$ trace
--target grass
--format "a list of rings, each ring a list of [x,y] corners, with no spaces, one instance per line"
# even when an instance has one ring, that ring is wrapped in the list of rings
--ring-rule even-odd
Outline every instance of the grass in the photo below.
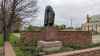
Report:
[[[18,39],[18,37],[13,34],[17,34],[18,35],[20,33],[11,33],[9,39],[10,43],[14,45],[17,41]],[[4,46],[3,45],[3,38],[1,32],[0,34],[0,47]]]
[[[11,40],[9,40],[11,44],[15,45],[18,39],[18,37],[13,34],[19,34],[17,33],[12,33],[11,32],[10,37],[9,39]]]
[[[4,46],[3,45],[3,38],[1,33],[0,35],[0,47]]]
[[[16,56],[24,56],[24,52],[19,48],[17,47],[15,48]]]

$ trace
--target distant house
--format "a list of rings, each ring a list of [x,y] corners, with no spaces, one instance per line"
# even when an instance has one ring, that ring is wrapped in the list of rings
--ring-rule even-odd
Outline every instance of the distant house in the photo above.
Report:
[[[100,33],[100,15],[96,15],[90,16],[87,15],[87,19],[86,17],[87,21],[88,22],[86,22],[82,25],[82,29],[86,31],[89,31],[96,32]]]

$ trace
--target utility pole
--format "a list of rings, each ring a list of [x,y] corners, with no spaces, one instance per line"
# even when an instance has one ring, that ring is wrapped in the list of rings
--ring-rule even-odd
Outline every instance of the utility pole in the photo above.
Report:
[[[72,28],[72,23],[73,25],[72,20],[72,19],[70,19],[70,24]]]
[[[98,29],[98,25],[96,23],[96,34],[98,32],[97,29]]]
[[[89,29],[90,18],[88,14],[87,13],[87,18],[88,30],[89,32],[90,28]]]

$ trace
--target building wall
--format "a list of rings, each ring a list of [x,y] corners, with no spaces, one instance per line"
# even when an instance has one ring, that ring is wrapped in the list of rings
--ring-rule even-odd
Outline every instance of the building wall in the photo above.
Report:
[[[86,23],[82,25],[82,29],[85,31],[92,31],[93,29],[93,25],[89,23]]]
[[[95,15],[91,16],[87,15],[86,19],[87,21],[82,25],[82,29],[85,31],[89,31],[96,32],[100,33],[100,15]]]
[[[100,32],[100,25],[98,25],[97,30],[97,32]]]
[[[100,24],[88,23],[86,23],[82,25],[82,30],[87,31],[95,31],[100,33]]]

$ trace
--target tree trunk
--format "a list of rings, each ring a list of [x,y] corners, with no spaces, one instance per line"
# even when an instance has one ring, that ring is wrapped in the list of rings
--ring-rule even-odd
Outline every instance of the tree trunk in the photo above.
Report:
[[[9,33],[6,27],[7,26],[4,26],[3,31],[4,42],[9,40]]]

